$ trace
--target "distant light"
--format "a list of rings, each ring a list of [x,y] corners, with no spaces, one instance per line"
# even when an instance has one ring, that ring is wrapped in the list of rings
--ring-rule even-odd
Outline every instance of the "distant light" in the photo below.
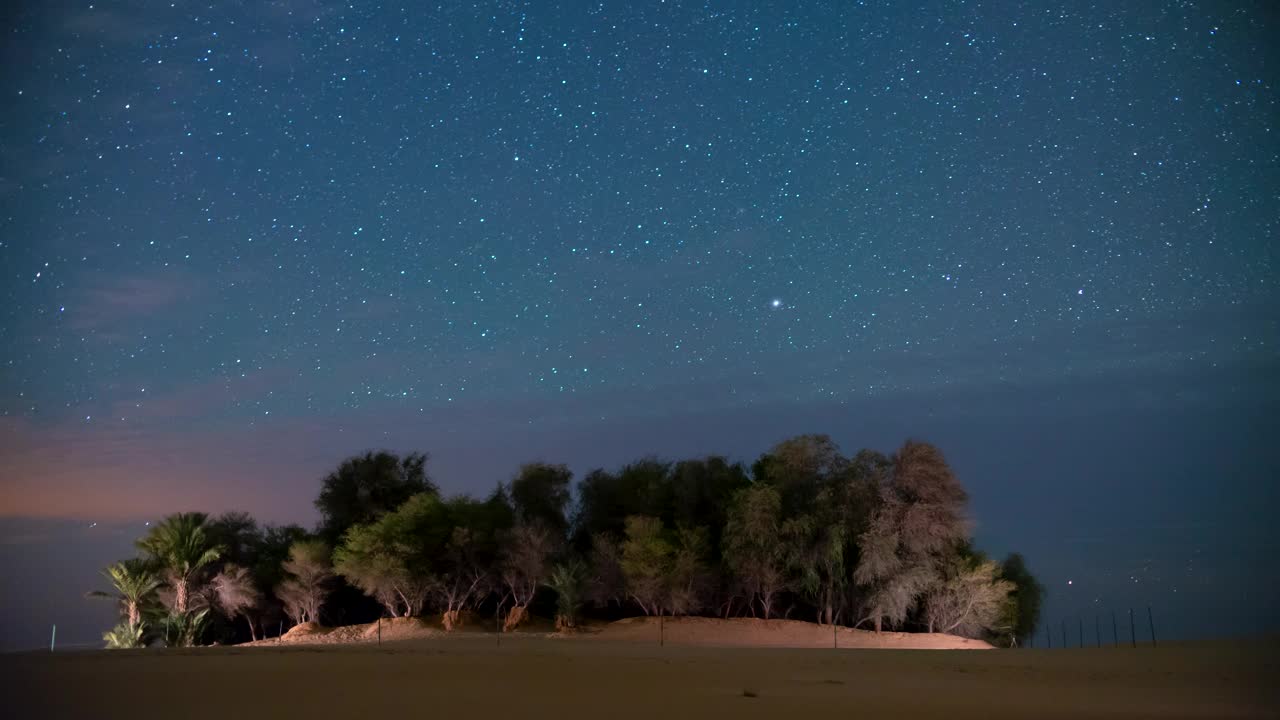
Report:
[[[779,299],[773,299],[770,304],[772,308],[776,309],[782,307],[782,301]]]
[[[1073,583],[1073,581],[1072,580],[1068,580],[1067,583],[1068,585],[1072,585]]]

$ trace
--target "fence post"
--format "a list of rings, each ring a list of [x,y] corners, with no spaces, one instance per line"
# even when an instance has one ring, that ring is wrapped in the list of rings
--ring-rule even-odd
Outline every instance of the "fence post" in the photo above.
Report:
[[[665,634],[664,617],[660,612],[660,647],[665,645]]]
[[[50,652],[54,652],[56,641],[56,624],[53,624],[52,629],[50,648]]]
[[[1048,623],[1046,623],[1046,634],[1047,648],[1052,650],[1052,640],[1051,625]]]
[[[1152,609],[1150,605],[1148,605],[1148,612],[1149,624],[1151,635],[1153,648],[1157,646],[1156,633],[1155,633]]]
[[[1113,640],[1113,647],[1118,646],[1118,629],[1117,623],[1116,614],[1114,610],[1112,610]]]
[[[1078,620],[1078,647],[1083,649],[1083,617],[1079,615]]]
[[[832,622],[833,632],[833,649],[838,649],[838,643],[837,626],[833,618]]]
[[[1131,643],[1132,647],[1136,648],[1136,638],[1134,622],[1133,610],[1131,607],[1129,610],[1129,621],[1131,633]]]
[[[1096,647],[1099,648],[1101,647],[1100,638],[1100,621],[1099,616],[1095,613],[1095,639]]]
[[[381,622],[382,616],[380,615],[377,621],[377,634],[378,644],[380,648],[381,642]]]
[[[283,626],[283,621],[280,619],[278,627],[278,634],[277,639],[278,643],[282,642]]]
[[[1067,641],[1067,636],[1065,620],[1064,618],[1061,623],[1062,641],[1062,645],[1063,649],[1067,649],[1069,647]]]

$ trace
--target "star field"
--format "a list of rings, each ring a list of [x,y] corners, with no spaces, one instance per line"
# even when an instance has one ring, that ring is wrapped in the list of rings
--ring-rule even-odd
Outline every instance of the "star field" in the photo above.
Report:
[[[7,18],[0,126],[2,394],[5,451],[28,483],[9,495],[22,514],[84,514],[70,487],[134,488],[125,478],[175,473],[181,457],[207,458],[236,482],[170,484],[172,502],[229,502],[251,487],[308,499],[314,472],[343,454],[381,443],[433,451],[459,469],[461,448],[491,447],[552,426],[586,439],[597,422],[680,424],[691,414],[863,413],[870,402],[934,413],[936,397],[964,396],[1004,418],[1020,411],[989,398],[1027,388],[1089,414],[1072,386],[1124,378],[1176,378],[1158,392],[1116,380],[1147,409],[1202,396],[1182,381],[1276,363],[1278,166],[1275,16],[1267,4],[1155,3],[818,3],[447,3],[429,6],[299,0],[190,4],[138,1],[27,3]],[[706,448],[746,452],[730,422],[706,429]],[[253,468],[277,437],[299,471]],[[638,434],[630,452],[677,453],[662,437]],[[473,491],[501,478],[453,474],[446,487]],[[48,469],[45,456],[95,457]],[[514,468],[515,450],[495,450],[493,462]],[[128,457],[122,446],[152,457],[141,466]],[[102,462],[107,480],[83,479]]]

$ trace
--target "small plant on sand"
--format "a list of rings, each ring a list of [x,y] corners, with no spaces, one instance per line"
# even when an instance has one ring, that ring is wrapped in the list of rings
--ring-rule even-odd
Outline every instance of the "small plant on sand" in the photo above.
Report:
[[[197,645],[208,624],[208,607],[197,610],[189,610],[184,613],[171,612],[163,617],[160,622],[162,639],[168,647],[193,647]]]
[[[103,639],[106,649],[129,649],[142,648],[146,646],[146,623],[142,622],[135,625],[131,625],[122,622],[110,630],[103,633]]]

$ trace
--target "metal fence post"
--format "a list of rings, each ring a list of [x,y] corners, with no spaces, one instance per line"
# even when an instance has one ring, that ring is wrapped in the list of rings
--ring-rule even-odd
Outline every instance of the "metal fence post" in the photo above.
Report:
[[[1136,648],[1136,638],[1134,622],[1133,610],[1131,607],[1129,610],[1129,621],[1131,633],[1131,643],[1132,647]]]
[[[1148,612],[1149,624],[1153,648],[1157,646],[1156,633],[1154,627],[1154,622],[1153,618],[1152,609],[1150,605],[1148,605]]]

